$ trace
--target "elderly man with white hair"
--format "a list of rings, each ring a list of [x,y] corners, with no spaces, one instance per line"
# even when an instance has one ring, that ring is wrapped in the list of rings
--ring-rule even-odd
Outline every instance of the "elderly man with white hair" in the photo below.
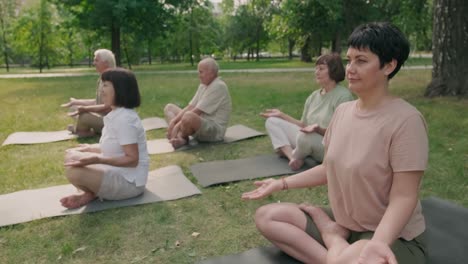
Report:
[[[69,107],[71,111],[68,115],[76,118],[76,126],[70,125],[67,129],[81,137],[93,136],[96,134],[100,134],[104,125],[103,122],[103,118],[111,109],[103,104],[101,96],[102,87],[103,88],[100,76],[97,81],[96,92],[96,99],[76,99],[72,97],[69,102],[62,104],[62,107]],[[101,75],[105,70],[116,67],[115,57],[111,50],[104,49],[97,49],[94,54],[94,64],[97,72]]]
[[[189,105],[182,109],[173,104],[166,105],[164,111],[165,117],[169,125],[167,132],[167,137],[174,148],[178,148],[188,143],[188,137],[192,136],[199,141],[204,142],[214,142],[223,140],[229,120],[232,107],[231,98],[227,86],[218,76],[219,67],[215,60],[211,58],[205,58],[198,65],[198,69],[200,84],[196,93],[190,102]]]

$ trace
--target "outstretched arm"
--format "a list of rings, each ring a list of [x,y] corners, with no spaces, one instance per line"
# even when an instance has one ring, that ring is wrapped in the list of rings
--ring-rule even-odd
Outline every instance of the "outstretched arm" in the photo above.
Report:
[[[286,178],[278,179],[269,179],[261,181],[256,181],[254,184],[258,187],[255,190],[242,194],[242,199],[250,200],[259,199],[266,197],[275,192],[286,189],[291,189],[313,187],[326,184],[327,182],[326,173],[324,165],[321,164],[310,169],[305,171]]]
[[[300,127],[304,127],[306,125],[299,120],[298,120],[284,113],[278,109],[267,109],[259,115],[265,118],[274,117],[280,118],[284,120],[297,125]]]

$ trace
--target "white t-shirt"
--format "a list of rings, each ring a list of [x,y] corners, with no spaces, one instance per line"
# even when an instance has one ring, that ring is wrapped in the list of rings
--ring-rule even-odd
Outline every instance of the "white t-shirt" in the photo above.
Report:
[[[146,135],[140,119],[137,113],[133,109],[129,109],[120,107],[114,109],[103,118],[104,126],[100,140],[100,146],[103,157],[119,157],[125,155],[122,146],[130,144],[138,144],[139,158],[138,164],[136,168],[126,167],[119,167],[109,166],[113,169],[121,170],[122,175],[127,181],[135,183],[137,187],[145,185],[148,177],[149,159],[146,142]]]

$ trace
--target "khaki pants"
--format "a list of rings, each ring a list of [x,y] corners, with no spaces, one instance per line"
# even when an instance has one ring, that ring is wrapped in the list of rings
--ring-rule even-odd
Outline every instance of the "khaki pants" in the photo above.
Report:
[[[270,137],[275,150],[287,145],[294,149],[292,154],[295,159],[303,159],[310,155],[315,160],[321,162],[323,161],[324,149],[322,142],[323,136],[317,133],[304,133],[300,131],[300,127],[294,124],[277,117],[271,117],[266,120],[265,127]]]
[[[83,113],[78,116],[76,126],[76,131],[89,131],[93,129],[94,133],[101,134],[103,126],[104,126],[103,120],[103,116],[100,115],[96,113]]]

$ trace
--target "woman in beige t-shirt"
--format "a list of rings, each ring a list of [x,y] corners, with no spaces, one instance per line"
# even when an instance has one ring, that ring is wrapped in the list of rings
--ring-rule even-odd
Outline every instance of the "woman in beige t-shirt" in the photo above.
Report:
[[[399,29],[388,23],[370,23],[357,27],[348,39],[346,75],[350,90],[358,96],[358,100],[341,104],[335,112],[324,138],[325,154],[324,163],[309,170],[280,180],[270,179],[256,182],[257,190],[243,194],[243,199],[259,199],[277,191],[295,188],[304,188],[327,184],[331,211],[325,211],[321,208],[303,204],[277,203],[263,206],[256,211],[255,222],[260,232],[274,244],[293,257],[305,263],[425,263],[427,253],[424,236],[425,224],[418,196],[421,179],[427,166],[428,148],[426,125],[421,114],[404,100],[391,96],[389,92],[389,80],[397,73],[409,55],[409,43]]]

